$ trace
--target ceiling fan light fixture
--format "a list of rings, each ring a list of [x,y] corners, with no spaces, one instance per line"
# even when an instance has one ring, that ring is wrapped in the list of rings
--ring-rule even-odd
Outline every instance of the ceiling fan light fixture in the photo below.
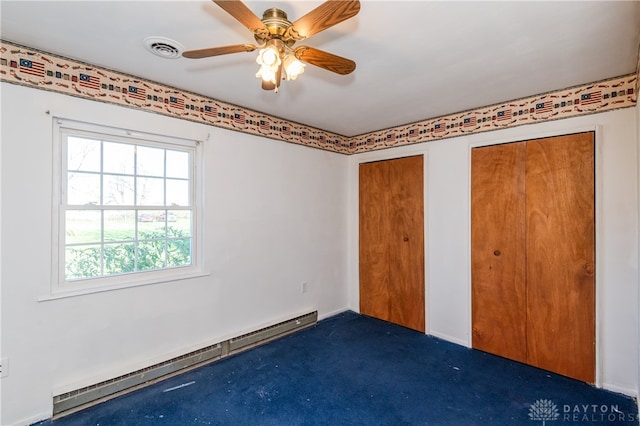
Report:
[[[284,45],[282,41],[277,39],[271,39],[266,44],[264,48],[260,49],[256,61],[261,66],[257,73],[256,77],[261,79],[265,82],[271,83],[277,87],[278,87],[282,68],[282,54],[284,50]]]
[[[276,69],[272,68],[274,67],[262,65],[256,74],[256,77],[261,79],[266,82],[276,83],[276,75],[277,67]]]
[[[262,66],[270,67],[279,65],[280,60],[279,52],[271,47],[267,47],[260,50],[258,55],[255,61]]]
[[[283,65],[287,79],[288,80],[296,80],[298,76],[304,72],[305,64],[298,60],[294,55],[290,54],[286,54],[283,61]]]

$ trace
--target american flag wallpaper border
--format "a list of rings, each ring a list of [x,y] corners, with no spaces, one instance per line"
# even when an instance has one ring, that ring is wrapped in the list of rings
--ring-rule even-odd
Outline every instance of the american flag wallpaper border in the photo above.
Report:
[[[637,74],[629,75],[538,95],[422,121],[353,137],[351,137],[349,153],[357,153],[416,143],[432,141],[546,121],[555,120],[635,106],[637,99]]]
[[[349,141],[346,137],[213,99],[121,73],[7,42],[2,40],[0,44],[0,81],[51,91],[87,99],[134,108],[274,139],[341,153],[348,154]]]
[[[343,154],[352,154],[449,138],[545,121],[554,120],[635,106],[639,85],[638,73],[583,85],[421,121],[351,137],[344,136],[311,127],[146,80],[50,54],[0,40],[0,81],[27,86],[83,98],[130,107],[246,133]]]

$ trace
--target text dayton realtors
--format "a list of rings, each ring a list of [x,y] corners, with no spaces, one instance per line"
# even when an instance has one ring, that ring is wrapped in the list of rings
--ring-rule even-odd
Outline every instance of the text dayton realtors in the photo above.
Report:
[[[626,413],[619,410],[618,405],[579,404],[571,405],[566,404],[562,406],[563,421],[586,422],[632,422],[637,421],[638,416],[633,413]]]

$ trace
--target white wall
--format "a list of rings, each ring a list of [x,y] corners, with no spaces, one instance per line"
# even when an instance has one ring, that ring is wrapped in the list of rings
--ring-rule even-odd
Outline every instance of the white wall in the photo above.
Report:
[[[597,208],[596,240],[597,320],[597,383],[608,389],[636,396],[638,389],[638,143],[636,133],[637,107],[616,111],[519,127],[357,155],[349,157],[349,262],[349,305],[355,312],[359,310],[358,265],[358,163],[423,153],[425,157],[425,260],[427,333],[466,346],[471,346],[470,255],[470,147],[529,139],[595,129],[598,149],[596,156]]]
[[[2,379],[2,425],[25,424],[51,416],[53,393],[111,378],[257,328],[317,309],[322,318],[347,308],[346,262],[347,206],[346,176],[348,157],[107,104],[1,83],[2,96],[1,165],[1,225],[2,357],[10,358],[10,375]],[[41,300],[49,294],[51,262],[52,115],[162,134],[208,140],[204,144],[205,192],[205,241],[204,268],[209,275],[198,278],[53,300]],[[301,282],[309,283],[309,292],[301,293]]]

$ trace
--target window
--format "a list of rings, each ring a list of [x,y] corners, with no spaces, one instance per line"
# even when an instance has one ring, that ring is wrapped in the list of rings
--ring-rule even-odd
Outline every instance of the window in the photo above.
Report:
[[[56,132],[60,161],[58,166],[59,190],[56,195],[58,258],[54,266],[57,270],[58,282],[54,291],[78,290],[147,283],[196,272],[198,265],[197,259],[198,187],[195,173],[199,144],[195,142],[80,123],[57,119]]]

